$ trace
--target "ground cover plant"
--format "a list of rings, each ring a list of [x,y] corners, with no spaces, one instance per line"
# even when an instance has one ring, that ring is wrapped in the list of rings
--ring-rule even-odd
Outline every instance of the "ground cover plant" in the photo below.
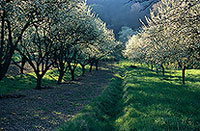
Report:
[[[31,89],[35,87],[36,85],[36,77],[34,73],[29,73],[27,74],[21,74],[21,75],[5,77],[1,82],[0,80],[0,95],[10,94],[11,93],[15,93],[20,90],[29,89]],[[54,70],[49,70],[44,77],[44,79],[42,81],[42,86],[52,86],[50,87],[56,86],[57,81],[59,76],[59,73],[57,69],[52,69]],[[82,70],[80,65],[78,65],[77,69],[75,71],[75,78],[80,77],[82,74]],[[69,81],[71,80],[71,76],[69,70],[64,74],[63,82],[65,81]],[[89,69],[89,66],[86,66],[86,71],[90,70]]]
[[[110,85],[106,88],[101,96],[96,99],[95,99],[93,103],[87,106],[76,116],[70,121],[66,123],[60,128],[57,130],[63,131],[68,130],[66,131],[71,131],[78,130],[76,131],[87,130],[95,130],[99,131],[106,130],[114,130],[114,119],[115,121],[117,115],[119,114],[120,110],[121,103],[120,103],[122,96],[122,88],[121,83],[122,85],[122,80],[120,77],[116,77],[112,79]]]
[[[69,81],[65,84],[59,84],[57,85],[55,81],[47,81],[51,83],[50,87],[54,87],[53,82],[56,84],[54,88],[39,90],[31,89],[25,90],[21,90],[10,95],[6,95],[0,96],[0,130],[13,130],[17,131],[26,130],[38,130],[43,131],[43,130],[47,131],[54,130],[60,126],[64,122],[68,121],[68,119],[72,117],[79,112],[83,107],[91,102],[95,98],[100,95],[105,88],[110,82],[110,80],[113,76],[113,73],[108,69],[112,66],[105,64],[100,64],[100,67],[98,71],[86,72],[84,77],[80,77],[75,81]]]
[[[127,62],[120,62],[115,68],[121,70],[115,75],[116,77],[106,89],[102,95],[91,104],[85,108],[82,112],[75,116],[75,117],[58,129],[62,131],[67,130],[124,130],[167,130],[198,130],[200,126],[200,114],[199,110],[200,106],[200,85],[199,81],[200,71],[198,70],[187,70],[186,75],[191,76],[186,78],[186,84],[182,85],[181,80],[181,70],[172,71],[168,70],[166,71],[166,75],[162,77],[162,71],[158,74],[144,67],[139,67],[139,65],[134,69],[129,66],[133,63]]]
[[[123,108],[122,112],[116,121],[116,130],[134,130],[132,129],[140,130],[198,130],[200,125],[200,114],[199,110],[200,106],[200,87],[199,78],[200,70],[188,70],[186,74],[191,77],[186,78],[186,83],[188,84],[182,85],[181,82],[181,70],[173,71],[168,70],[165,77],[162,76],[162,73],[158,74],[149,70],[145,68],[139,68],[135,69],[129,68],[124,79],[125,86],[124,87]]]

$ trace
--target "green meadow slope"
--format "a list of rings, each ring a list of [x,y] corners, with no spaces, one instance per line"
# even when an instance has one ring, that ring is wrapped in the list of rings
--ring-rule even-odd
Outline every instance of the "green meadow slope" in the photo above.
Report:
[[[118,131],[141,130],[149,131],[158,130],[181,130],[190,131],[195,130],[195,131],[200,129],[200,70],[186,70],[186,84],[184,85],[181,84],[181,73],[179,70],[175,71],[167,71],[164,77],[143,67],[139,67],[135,69],[130,68],[131,63],[125,62],[121,62],[115,65],[118,71],[115,75],[115,78],[112,79],[110,84],[104,91],[102,95],[95,100],[77,115],[69,121],[61,126],[58,130],[63,131],[80,131],[84,130],[95,131],[103,131],[114,130]]]

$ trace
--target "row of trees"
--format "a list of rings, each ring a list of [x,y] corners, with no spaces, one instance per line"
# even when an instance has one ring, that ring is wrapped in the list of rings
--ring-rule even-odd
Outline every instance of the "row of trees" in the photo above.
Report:
[[[165,71],[165,65],[172,65],[182,69],[183,85],[185,82],[185,69],[192,67],[199,67],[200,57],[200,1],[184,0],[163,0],[157,4],[157,8],[151,12],[151,17],[146,19],[148,24],[143,26],[141,32],[136,35],[132,36],[129,40],[126,46],[126,50],[124,51],[124,55],[130,58],[135,61],[143,63],[144,62],[152,65],[156,65],[161,67],[163,71],[163,76]]]
[[[14,55],[17,53],[21,55],[22,61],[21,65],[22,69],[26,60],[34,71],[37,78],[37,89],[41,89],[41,82],[43,77],[49,69],[53,66],[57,68],[59,72],[58,84],[62,82],[63,77],[67,70],[70,70],[73,81],[74,79],[74,73],[78,64],[82,66],[83,76],[85,72],[85,66],[89,64],[91,65],[91,69],[94,64],[98,67],[98,62],[104,57],[112,53],[117,46],[114,36],[113,31],[107,29],[105,23],[94,14],[91,11],[90,7],[86,5],[86,2],[82,0],[33,0],[29,1],[23,0],[3,0],[0,4],[0,13],[1,11],[0,26],[1,32],[0,36],[1,40],[0,47],[0,80],[2,80],[6,73]]]

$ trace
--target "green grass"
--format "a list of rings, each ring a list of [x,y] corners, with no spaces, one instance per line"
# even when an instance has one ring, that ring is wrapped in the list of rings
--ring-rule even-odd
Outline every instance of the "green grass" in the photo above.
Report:
[[[122,89],[123,91],[121,84],[122,84],[122,80],[120,77],[116,77],[111,80],[111,84],[105,89],[102,95],[94,100],[94,102],[87,106],[77,115],[71,120],[60,127],[58,130],[63,131],[83,131],[87,130],[92,131],[110,131],[114,129],[113,126],[115,124],[114,121],[116,118],[117,114],[119,114],[121,110],[121,109]]]
[[[57,80],[59,76],[58,74],[59,74],[58,70],[56,69],[54,70],[49,70],[46,74],[44,78],[45,79],[50,79]],[[75,71],[75,78],[82,75],[82,69],[80,65],[78,65]],[[64,75],[63,80],[63,81],[67,81],[71,80],[71,74],[69,70],[68,69]],[[85,68],[85,71],[88,72],[89,70],[89,66],[88,64]]]
[[[186,80],[186,84],[184,85],[181,84],[181,71],[167,71],[166,76],[164,77],[153,72],[143,68],[133,69],[127,68],[126,75],[124,81],[125,84],[124,89],[123,108],[122,112],[116,120],[116,129],[119,130],[181,130],[188,130],[188,131],[200,129],[200,82],[199,84],[200,76],[200,70],[187,70]],[[167,78],[170,80],[165,80],[162,78]]]
[[[157,74],[143,67],[140,67],[136,69],[131,69],[130,67],[131,63],[127,62],[121,62],[115,66],[118,71],[115,78],[99,98],[89,105],[80,113],[68,122],[58,129],[62,131],[77,131],[86,130],[90,131],[97,130],[101,130],[105,131],[110,130],[122,131],[139,130],[151,131],[158,130],[168,130],[195,131],[200,129],[200,70],[186,70],[186,84],[184,85],[181,84],[181,71],[178,70],[174,71],[166,70],[166,76],[162,77],[161,73]],[[168,80],[163,79],[167,78]]]
[[[36,84],[36,78],[35,73],[28,73],[30,74],[25,74],[16,76],[12,76],[4,78],[1,82],[0,80],[0,95],[12,93],[16,92],[20,90],[29,89],[35,88]],[[46,86],[50,85],[51,86],[55,86],[57,82],[58,76],[59,73],[58,73],[57,69],[53,70],[49,70],[43,78],[42,82],[42,86]],[[65,74],[63,80],[64,81],[72,80],[71,79],[71,75],[69,71],[69,69]],[[80,68],[79,64],[75,72],[75,77],[80,76],[82,73],[81,66]],[[89,70],[89,66],[86,66],[86,71],[88,71]]]
[[[13,77],[13,76],[8,77],[3,79],[4,80],[0,81],[0,95],[5,94],[6,94],[18,91],[24,89],[29,89],[34,88],[36,81],[34,76],[30,73],[31,74],[26,74]]]

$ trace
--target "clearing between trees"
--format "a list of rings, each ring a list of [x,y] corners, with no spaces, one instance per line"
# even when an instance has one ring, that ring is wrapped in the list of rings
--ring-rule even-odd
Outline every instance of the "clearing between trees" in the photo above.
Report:
[[[162,70],[155,72],[148,69],[146,65],[140,65],[125,61],[121,61],[117,64],[101,64],[99,71],[95,71],[91,73],[87,72],[86,76],[78,78],[80,79],[71,83],[59,85],[50,89],[36,90],[35,89],[23,90],[18,92],[22,97],[18,98],[0,99],[1,111],[0,109],[1,122],[0,124],[1,130],[40,130],[45,131],[49,130],[68,131],[80,131],[85,130],[94,131],[101,131],[114,130],[118,131],[131,130],[147,130],[151,131],[156,130],[198,130],[200,125],[200,102],[200,84],[199,82],[200,70],[194,69],[188,69],[186,73],[186,84],[181,84],[181,70],[166,70],[164,77],[162,74]]]
[[[110,84],[104,91],[100,97],[99,97],[93,102],[87,106],[77,115],[68,122],[62,125],[58,130],[59,131],[106,131],[128,131],[139,130],[151,131],[160,130],[167,131],[165,130],[195,131],[199,130],[200,124],[200,85],[199,81],[200,71],[191,69],[187,71],[186,85],[181,84],[181,70],[172,70],[174,71],[167,70],[165,76],[162,76],[162,70],[158,74],[152,71],[144,66],[142,67],[138,65],[136,66],[130,66],[133,64],[130,62],[121,62],[115,65],[115,69],[118,69],[118,71],[115,75]]]
[[[23,97],[17,98],[4,98],[0,99],[0,130],[11,130],[15,131],[17,130],[21,131],[36,130],[41,130],[45,131],[54,130],[61,124],[67,121],[71,118],[78,112],[86,105],[91,102],[94,98],[101,94],[105,87],[108,85],[113,74],[109,69],[112,65],[106,65],[105,63],[100,67],[99,71],[87,72],[84,77],[80,77],[78,81],[75,81],[71,83],[53,86],[53,88],[40,90],[31,89],[18,91],[17,94],[19,94]]]

